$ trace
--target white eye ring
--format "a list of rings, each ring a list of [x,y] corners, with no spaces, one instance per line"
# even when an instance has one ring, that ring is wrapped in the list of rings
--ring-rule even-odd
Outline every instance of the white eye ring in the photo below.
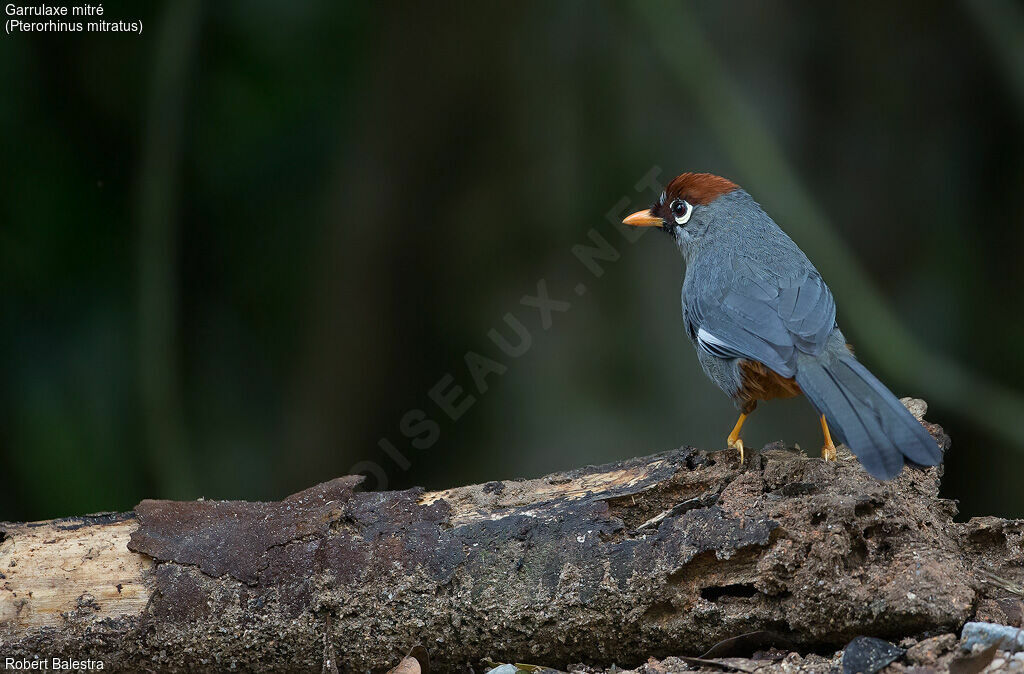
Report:
[[[683,201],[682,203],[686,206],[686,210],[684,214],[680,215],[674,217],[676,223],[682,225],[687,223],[690,218],[692,214],[693,208],[689,202]]]

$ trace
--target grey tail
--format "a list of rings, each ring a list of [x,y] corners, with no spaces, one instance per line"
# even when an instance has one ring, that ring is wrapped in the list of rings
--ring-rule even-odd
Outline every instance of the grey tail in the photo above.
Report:
[[[850,448],[868,473],[879,479],[890,479],[900,473],[906,460],[919,465],[931,466],[940,463],[942,456],[937,443],[926,429],[880,381],[852,356],[823,357],[802,356],[797,367],[796,380],[804,394],[826,419],[834,436]]]

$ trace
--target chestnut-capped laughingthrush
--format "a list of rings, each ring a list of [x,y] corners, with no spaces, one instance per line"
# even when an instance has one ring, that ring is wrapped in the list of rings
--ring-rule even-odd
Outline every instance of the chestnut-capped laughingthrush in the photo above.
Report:
[[[836,306],[830,290],[806,256],[747,192],[723,177],[700,173],[685,173],[672,180],[652,208],[629,215],[623,223],[634,226],[656,226],[672,236],[686,263],[682,291],[682,310],[686,332],[708,377],[731,397],[741,414],[726,442],[743,456],[743,443],[739,436],[742,425],[759,401],[804,394],[819,413],[825,443],[821,454],[827,461],[837,458],[831,435],[849,447],[870,475],[887,480],[899,474],[906,461],[921,465],[937,465],[942,455],[932,436],[884,385],[855,358],[836,322]]]

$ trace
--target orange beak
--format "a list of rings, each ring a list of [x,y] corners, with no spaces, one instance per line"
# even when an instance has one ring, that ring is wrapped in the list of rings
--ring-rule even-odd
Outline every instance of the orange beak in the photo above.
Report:
[[[649,210],[641,210],[630,215],[623,220],[623,224],[639,227],[662,226],[664,223],[661,218],[651,215]]]

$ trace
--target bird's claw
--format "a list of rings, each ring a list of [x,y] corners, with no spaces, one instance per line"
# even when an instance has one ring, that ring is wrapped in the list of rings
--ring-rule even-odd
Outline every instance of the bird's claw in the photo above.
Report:
[[[738,450],[740,457],[740,465],[742,466],[744,463],[744,445],[742,439],[738,438],[733,439],[729,439],[728,444],[729,448]]]
[[[821,456],[824,461],[837,461],[837,451],[833,442],[826,418],[823,413],[820,417],[820,421],[825,442],[821,452]]]
[[[827,462],[832,461],[832,462],[837,461],[837,450],[833,444],[829,443],[822,447],[821,454],[822,459]]]

